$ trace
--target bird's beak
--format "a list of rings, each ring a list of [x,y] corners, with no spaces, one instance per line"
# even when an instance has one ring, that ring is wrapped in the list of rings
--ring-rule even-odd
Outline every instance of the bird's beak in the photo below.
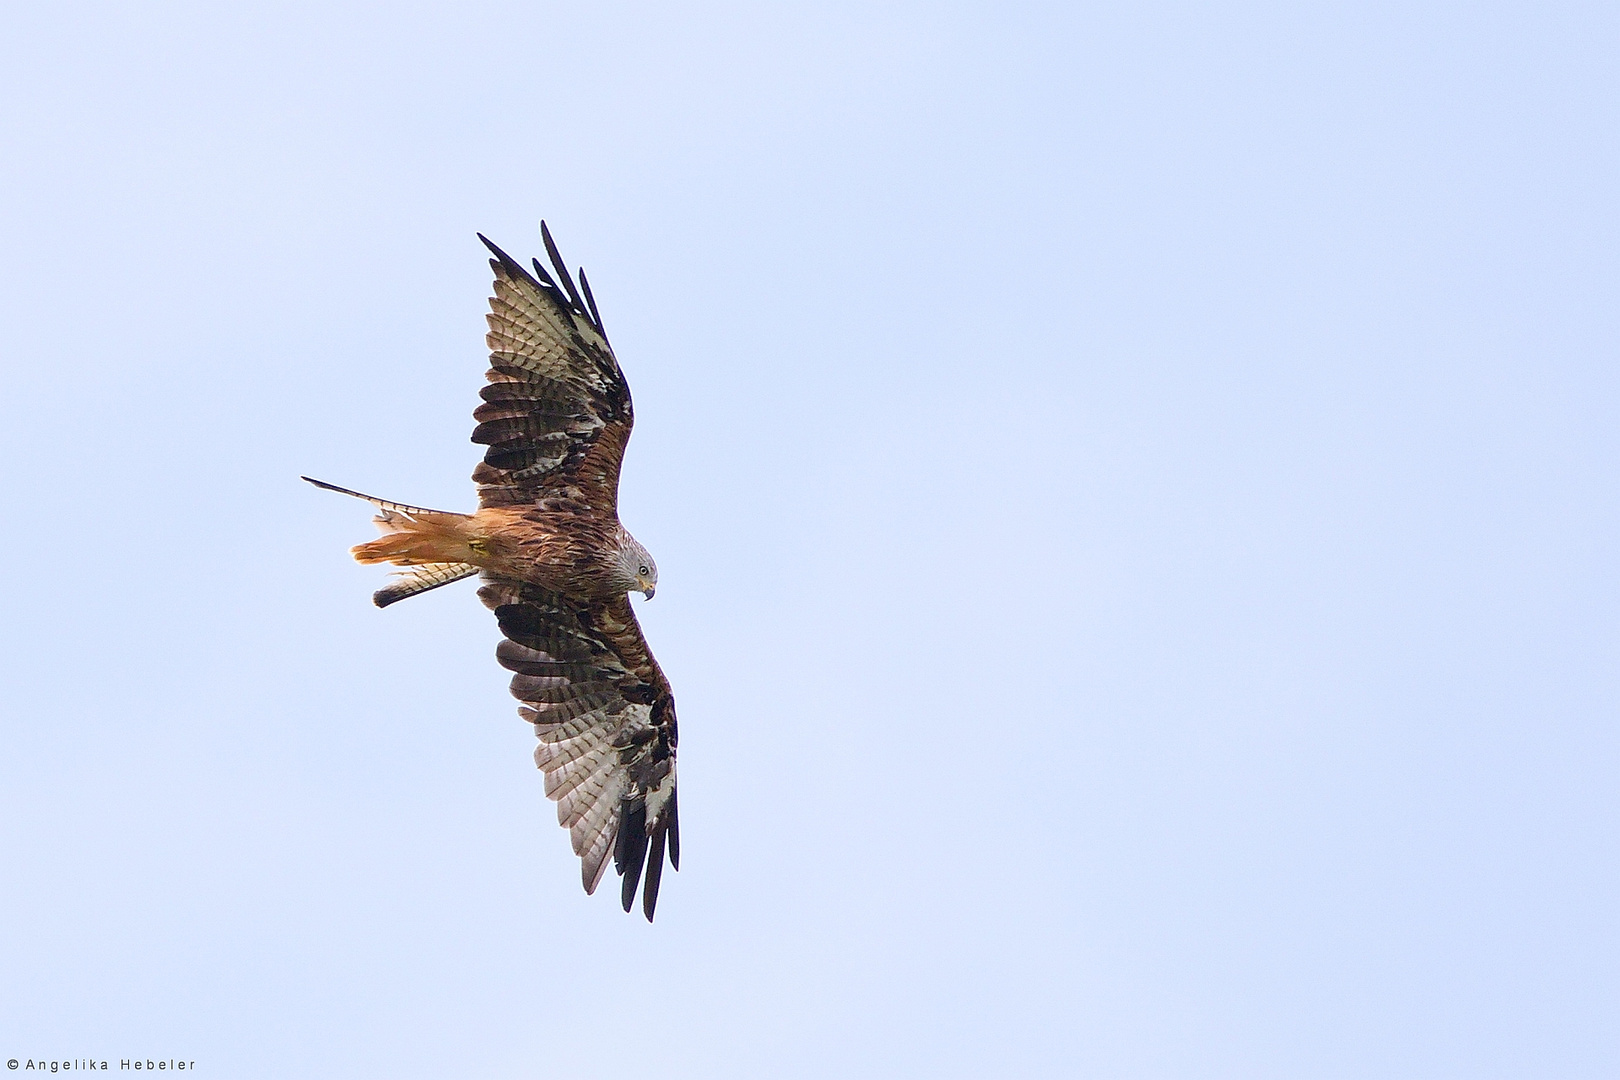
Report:
[[[642,590],[641,590],[645,598],[648,600],[652,599],[656,590],[656,586],[649,586]]]

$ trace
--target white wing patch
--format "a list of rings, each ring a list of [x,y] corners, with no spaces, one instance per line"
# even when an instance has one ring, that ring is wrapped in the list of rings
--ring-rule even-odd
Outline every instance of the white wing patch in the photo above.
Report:
[[[607,356],[612,355],[607,343],[593,328],[537,294],[532,284],[499,276],[494,281],[495,296],[490,299],[491,312],[485,317],[490,329],[485,339],[494,359],[548,379],[600,393],[609,388],[594,365],[581,364],[576,357],[579,341],[597,349]]]

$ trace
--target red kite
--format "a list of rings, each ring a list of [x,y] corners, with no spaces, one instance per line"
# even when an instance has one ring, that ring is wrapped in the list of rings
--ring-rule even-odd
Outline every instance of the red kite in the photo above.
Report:
[[[653,597],[658,573],[650,553],[618,522],[617,493],[621,463],[633,422],[630,390],[607,339],[583,269],[576,288],[543,222],[542,236],[556,279],[535,259],[533,275],[484,237],[495,276],[486,338],[491,359],[471,441],[489,448],[473,473],[481,507],[470,515],[396,504],[305,477],[312,484],[372,502],[382,537],[351,549],[357,561],[407,567],[373,598],[379,607],[473,575],[481,575],[480,599],[494,612],[504,637],[497,650],[498,663],[514,673],[510,689],[540,740],[535,758],[581,862],[585,890],[592,894],[605,874],[609,856],[622,881],[621,902],[629,912],[645,868],[642,911],[652,921],[666,849],[673,868],[679,864],[675,761],[678,729],[671,687],[649,650],[627,596],[632,591]]]

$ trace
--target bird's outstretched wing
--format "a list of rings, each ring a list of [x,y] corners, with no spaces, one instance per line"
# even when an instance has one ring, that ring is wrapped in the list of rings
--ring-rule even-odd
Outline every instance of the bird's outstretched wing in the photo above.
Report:
[[[679,866],[675,760],[677,729],[673,697],[668,682],[651,655],[626,595],[599,606],[581,607],[535,585],[487,577],[479,597],[494,611],[505,639],[496,650],[499,662],[514,673],[510,690],[521,703],[520,714],[534,725],[540,743],[535,756],[549,796],[557,801],[559,822],[569,830],[574,852],[581,857],[584,887],[591,894],[605,874],[609,855],[622,880],[621,903],[629,912],[645,867],[643,913],[652,921],[666,849],[672,866]]]
[[[471,440],[489,447],[473,475],[483,507],[522,505],[548,497],[581,498],[595,510],[615,511],[619,471],[633,421],[630,391],[609,345],[582,269],[577,289],[543,222],[541,233],[557,279],[534,259],[534,275],[479,233],[479,237],[495,256],[490,263],[495,274],[486,341],[491,352],[483,403],[473,414],[478,423]]]

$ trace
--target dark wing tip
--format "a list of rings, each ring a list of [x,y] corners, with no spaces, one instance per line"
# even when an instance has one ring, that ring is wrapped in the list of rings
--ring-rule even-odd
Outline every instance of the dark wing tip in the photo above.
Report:
[[[550,285],[555,292],[561,297],[562,290],[557,287],[550,274],[540,262],[538,259],[531,259],[531,263],[535,272],[539,279]]]
[[[668,822],[667,827],[669,855],[671,865],[674,870],[679,871],[680,853],[677,806],[678,788],[671,791],[667,809]]]
[[[666,831],[660,829],[652,839],[646,870],[646,877],[643,892],[643,913],[649,924],[653,921],[664,859]]]
[[[623,806],[614,852],[615,869],[623,878],[621,885],[621,903],[624,911],[631,911],[644,866],[648,845],[648,838],[645,831],[645,806],[628,802]]]
[[[516,265],[509,255],[506,253],[486,236],[480,232],[475,234],[478,238],[495,257],[498,260],[504,265],[508,264]]]
[[[544,288],[524,267],[481,233],[477,233],[478,238],[491,251],[495,258],[491,260],[492,268],[505,272],[507,276],[526,280],[537,288]]]
[[[541,221],[541,231],[543,243],[558,277],[573,303],[575,309],[582,313],[586,312],[586,305],[572,279],[544,220]]]
[[[589,308],[589,312],[594,324],[594,329],[606,340],[605,330],[584,269],[582,266],[579,270],[579,281]]]

